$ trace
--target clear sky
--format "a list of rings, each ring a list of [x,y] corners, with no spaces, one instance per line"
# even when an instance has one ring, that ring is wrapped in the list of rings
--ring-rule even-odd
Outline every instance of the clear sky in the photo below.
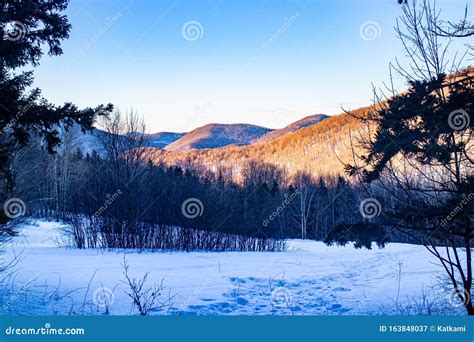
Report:
[[[341,107],[355,108],[369,104],[372,97],[371,84],[380,85],[388,79],[388,63],[401,54],[400,43],[396,40],[393,26],[401,10],[396,0],[315,0],[309,1],[255,0],[72,0],[67,11],[72,27],[70,39],[63,43],[64,55],[57,57],[44,57],[36,72],[35,84],[40,87],[48,101],[59,104],[70,101],[82,107],[111,102],[123,111],[133,108],[145,118],[149,132],[168,131],[187,131],[207,123],[250,123],[274,128],[286,125],[307,115],[321,113],[332,114],[341,113]],[[462,14],[465,0],[444,0],[437,3],[448,14]]]

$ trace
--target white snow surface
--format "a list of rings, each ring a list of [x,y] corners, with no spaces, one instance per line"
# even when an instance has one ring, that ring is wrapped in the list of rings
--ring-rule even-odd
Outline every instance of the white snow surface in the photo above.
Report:
[[[438,283],[443,270],[433,263],[433,257],[421,246],[391,243],[385,249],[355,249],[349,245],[344,247],[328,246],[321,242],[297,240],[290,240],[287,252],[146,252],[118,250],[79,249],[64,247],[63,223],[32,220],[18,229],[20,234],[8,243],[6,252],[2,257],[8,261],[16,254],[20,254],[20,260],[9,280],[8,290],[3,291],[1,312],[12,314],[101,314],[122,315],[137,314],[127,293],[128,287],[124,282],[122,262],[125,258],[130,267],[130,274],[138,279],[149,271],[147,286],[162,282],[167,287],[162,293],[162,298],[171,299],[172,307],[153,310],[150,314],[247,315],[302,315],[379,314],[394,313],[381,308],[395,308],[394,303],[414,298],[419,298],[424,290]]]

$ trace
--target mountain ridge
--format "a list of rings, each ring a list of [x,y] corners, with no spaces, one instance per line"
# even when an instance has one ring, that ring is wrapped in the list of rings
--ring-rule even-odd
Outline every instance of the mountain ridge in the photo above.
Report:
[[[284,169],[291,174],[298,172],[307,172],[314,176],[325,174],[337,176],[344,174],[344,163],[350,162],[352,157],[350,137],[350,132],[362,129],[362,123],[349,114],[344,113],[331,116],[317,123],[280,136],[274,139],[242,146],[228,146],[210,149],[198,149],[175,151],[170,151],[161,149],[145,148],[144,155],[156,164],[173,165],[187,167],[190,162],[197,166],[213,171],[218,171],[221,167],[230,169],[232,173],[238,174],[244,164],[250,161],[256,161],[275,165]],[[356,113],[366,113],[371,107],[365,107],[352,111]]]
[[[271,131],[271,129],[255,125],[238,123],[240,124],[221,124],[211,123],[194,129],[175,141],[164,147],[165,150],[170,151],[177,151],[194,149],[215,148],[231,145],[247,145],[256,139],[266,134]]]
[[[292,123],[284,127],[279,129],[275,129],[260,138],[256,139],[253,143],[256,143],[273,140],[283,135],[296,131],[305,127],[310,126],[316,124],[329,117],[328,115],[322,114],[315,114],[313,115],[307,116]]]
[[[147,146],[152,147],[154,147],[163,148],[186,135],[187,133],[165,132],[159,132],[155,133],[147,134],[145,136]]]

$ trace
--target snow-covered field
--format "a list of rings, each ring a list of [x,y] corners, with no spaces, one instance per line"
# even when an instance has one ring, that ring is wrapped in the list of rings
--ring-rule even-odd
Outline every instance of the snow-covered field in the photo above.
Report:
[[[172,300],[172,307],[155,311],[151,314],[276,315],[286,315],[395,314],[395,303],[402,304],[408,300],[419,299],[423,293],[439,282],[439,277],[443,275],[443,269],[432,263],[433,259],[423,247],[403,244],[390,244],[385,249],[357,250],[350,246],[343,247],[327,246],[320,242],[296,240],[290,240],[288,252],[227,252],[221,253],[199,252],[144,252],[93,250],[84,250],[62,247],[61,223],[34,220],[20,228],[20,235],[9,242],[4,258],[8,260],[18,253],[21,258],[2,295],[1,312],[13,314],[102,314],[122,315],[137,314],[127,293],[128,287],[124,282],[123,267],[124,257],[129,265],[131,275],[138,279],[149,271],[148,286],[162,282],[166,287],[160,298]],[[449,295],[443,300],[449,302]]]

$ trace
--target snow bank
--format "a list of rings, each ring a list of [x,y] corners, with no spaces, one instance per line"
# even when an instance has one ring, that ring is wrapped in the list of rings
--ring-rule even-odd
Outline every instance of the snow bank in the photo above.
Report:
[[[21,228],[20,236],[16,237],[10,242],[5,255],[7,259],[20,251],[22,259],[17,268],[14,287],[20,290],[12,302],[12,295],[4,294],[9,300],[2,310],[9,313],[34,314],[105,314],[123,315],[135,313],[130,301],[125,292],[128,288],[123,282],[123,259],[127,259],[132,277],[140,278],[149,271],[149,285],[163,281],[167,289],[163,295],[172,297],[173,307],[168,310],[157,310],[154,314],[241,314],[245,315],[272,314],[309,314],[313,315],[342,314],[380,314],[381,306],[392,307],[398,293],[399,300],[421,296],[423,289],[433,286],[443,271],[440,267],[434,266],[430,254],[421,246],[398,244],[389,244],[385,249],[357,250],[350,246],[336,247],[313,241],[290,240],[288,252],[226,252],[222,253],[194,252],[155,253],[145,252],[90,250],[81,250],[59,246],[63,240],[61,231],[65,226],[61,223],[35,220]],[[401,271],[400,289],[397,282]],[[22,306],[23,298],[30,301]]]

